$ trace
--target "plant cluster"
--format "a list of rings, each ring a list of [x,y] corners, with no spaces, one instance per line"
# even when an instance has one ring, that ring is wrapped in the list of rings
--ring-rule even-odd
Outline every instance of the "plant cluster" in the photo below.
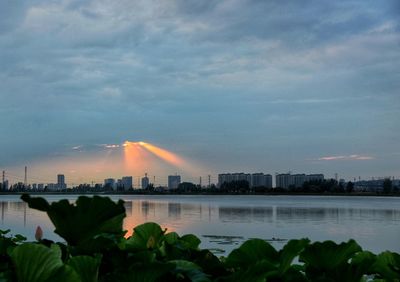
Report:
[[[145,223],[134,228],[133,235],[128,237],[123,229],[123,220],[125,216],[123,201],[114,202],[106,197],[79,197],[74,205],[64,200],[49,204],[44,198],[33,198],[26,194],[21,197],[32,208],[46,212],[55,226],[55,232],[64,239],[65,243],[51,241],[42,238],[42,233],[39,227],[36,233],[37,242],[27,242],[23,236],[8,236],[9,230],[0,232],[0,281],[80,281],[84,282],[103,281],[279,281],[400,281],[400,255],[389,251],[376,255],[368,251],[364,251],[354,240],[339,244],[329,241],[312,243],[307,239],[291,240],[279,251],[263,240],[259,239],[248,240],[225,257],[218,257],[209,250],[199,248],[200,240],[194,235],[179,236],[176,232],[168,232],[155,223]]]

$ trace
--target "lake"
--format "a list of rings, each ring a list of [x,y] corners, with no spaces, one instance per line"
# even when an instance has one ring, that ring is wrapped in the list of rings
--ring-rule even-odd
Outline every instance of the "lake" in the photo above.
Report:
[[[131,232],[134,226],[149,221],[156,222],[169,231],[175,231],[181,235],[189,233],[196,234],[202,241],[202,248],[222,249],[228,252],[237,247],[244,241],[250,238],[261,238],[269,241],[278,249],[284,245],[287,239],[302,238],[306,237],[314,241],[333,240],[337,242],[347,241],[351,238],[355,239],[364,248],[376,253],[386,250],[400,252],[400,197],[322,196],[295,196],[199,195],[112,195],[113,200],[124,199],[127,216],[124,222],[124,227]],[[54,228],[45,213],[31,209],[15,195],[1,195],[0,199],[1,217],[0,229],[11,229],[14,234],[20,233],[34,241],[34,234],[38,224],[43,229],[45,238],[56,240],[63,240],[53,233]],[[74,195],[44,195],[48,201],[55,201],[66,198],[73,202],[78,197]]]

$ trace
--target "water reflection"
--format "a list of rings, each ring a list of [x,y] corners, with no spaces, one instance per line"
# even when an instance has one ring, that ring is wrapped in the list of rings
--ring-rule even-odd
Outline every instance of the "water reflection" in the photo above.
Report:
[[[262,222],[271,222],[273,217],[273,207],[219,207],[219,218],[221,221],[236,222],[250,222],[254,221],[257,222],[261,221]]]
[[[134,227],[145,222],[153,221],[159,223],[162,227],[180,234],[194,233],[202,237],[204,247],[217,247],[224,244],[224,249],[229,250],[229,245],[236,245],[249,238],[259,237],[276,243],[282,238],[295,238],[308,237],[313,240],[330,240],[343,241],[354,238],[367,248],[374,250],[381,250],[390,249],[396,251],[400,250],[397,239],[400,235],[400,207],[398,199],[392,199],[390,203],[378,201],[377,208],[371,208],[371,199],[361,200],[354,205],[343,205],[341,201],[328,201],[328,197],[309,198],[309,203],[302,199],[303,203],[291,198],[282,198],[286,200],[282,204],[274,198],[264,200],[257,198],[253,201],[246,200],[236,197],[227,197],[220,199],[214,197],[190,198],[166,197],[131,197],[125,198],[126,218],[124,222],[124,227],[130,236]],[[60,240],[53,232],[54,228],[45,213],[27,208],[27,203],[21,202],[16,196],[0,201],[1,215],[1,229],[11,229],[14,233],[20,233],[32,240],[37,224],[45,230],[45,237],[55,240]],[[76,199],[71,197],[72,202]],[[293,205],[287,204],[293,202]]]

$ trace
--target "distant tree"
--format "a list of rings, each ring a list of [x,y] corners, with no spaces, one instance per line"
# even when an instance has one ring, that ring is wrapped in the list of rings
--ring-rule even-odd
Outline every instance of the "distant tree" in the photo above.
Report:
[[[178,190],[181,191],[189,192],[197,190],[197,186],[193,183],[189,182],[183,182],[178,185]]]
[[[392,181],[388,178],[386,178],[383,182],[383,192],[386,193],[391,193],[392,191]]]
[[[222,191],[238,193],[240,192],[241,193],[249,191],[249,182],[245,180],[239,180],[237,181],[225,182],[221,185],[221,189]]]
[[[350,181],[349,181],[346,186],[346,192],[348,193],[352,193],[354,190],[354,183]]]
[[[154,189],[154,185],[155,184],[152,183],[148,184],[148,185],[146,189],[150,191],[154,191],[155,187]]]

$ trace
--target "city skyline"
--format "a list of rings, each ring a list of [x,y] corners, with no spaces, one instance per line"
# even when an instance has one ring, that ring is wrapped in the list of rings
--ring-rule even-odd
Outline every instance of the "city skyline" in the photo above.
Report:
[[[118,1],[112,2],[67,0],[59,2],[41,0],[35,1],[1,1],[0,6],[0,77],[2,84],[0,91],[0,169],[16,174],[26,166],[37,179],[49,179],[61,172],[74,182],[80,183],[120,175],[171,175],[177,173],[194,182],[201,176],[227,171],[278,172],[295,171],[309,173],[318,172],[330,177],[336,173],[344,179],[400,176],[400,103],[398,71],[400,64],[400,4],[396,0],[339,2],[263,1]]]
[[[25,174],[23,175],[3,170],[2,173],[3,177],[0,183],[5,183],[7,187],[18,184],[22,184],[26,187],[35,188],[36,190],[37,185],[41,185],[42,189],[47,185],[53,189],[63,189],[75,187],[81,185],[89,185],[93,187],[96,185],[105,185],[108,183],[113,187],[128,187],[129,186],[135,189],[146,187],[151,184],[155,187],[177,187],[177,184],[170,184],[179,178],[178,184],[184,182],[194,183],[203,187],[209,187],[212,185],[219,187],[221,183],[236,180],[247,180],[253,187],[257,182],[261,186],[272,188],[278,187],[287,188],[292,184],[299,188],[305,181],[320,180],[335,180],[339,183],[382,180],[387,179],[399,181],[400,177],[390,176],[372,176],[368,178],[355,177],[348,179],[342,177],[335,172],[332,176],[321,173],[312,172],[306,173],[298,171],[274,172],[276,173],[256,171],[250,172],[216,172],[206,175],[198,175],[198,179],[181,177],[178,173],[166,175],[151,175],[146,172],[141,175],[118,175],[118,176],[107,174],[107,178],[101,179],[93,179],[90,181],[85,181],[81,182],[69,179],[65,182],[65,174],[58,173],[53,179],[46,179],[34,177],[28,177],[28,167],[24,166],[24,170]]]

